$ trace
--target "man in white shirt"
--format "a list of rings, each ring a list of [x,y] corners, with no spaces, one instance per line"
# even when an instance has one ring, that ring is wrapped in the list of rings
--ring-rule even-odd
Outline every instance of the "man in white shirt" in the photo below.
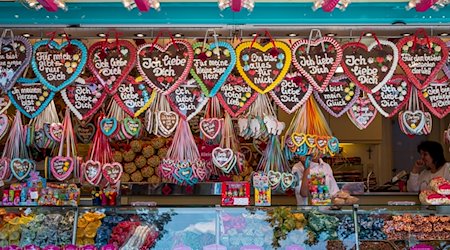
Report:
[[[431,180],[435,177],[441,176],[445,178],[446,180],[450,180],[450,163],[446,162],[443,151],[443,147],[440,143],[433,141],[424,141],[418,145],[417,149],[420,154],[420,158],[415,163],[410,174],[407,184],[407,188],[409,192],[417,192],[429,189],[431,189],[429,186]]]

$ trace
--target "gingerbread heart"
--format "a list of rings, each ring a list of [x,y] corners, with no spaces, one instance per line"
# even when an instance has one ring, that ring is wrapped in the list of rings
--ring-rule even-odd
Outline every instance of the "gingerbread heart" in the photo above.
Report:
[[[401,121],[404,127],[409,133],[410,134],[421,134],[422,131],[425,125],[426,119],[424,112],[420,110],[410,111],[411,110],[407,110],[402,113]]]
[[[177,128],[179,120],[179,116],[175,112],[171,111],[159,111],[157,115],[157,119],[158,125],[162,131],[166,134],[170,134]]]
[[[319,104],[330,114],[335,117],[339,117],[349,110],[354,103],[360,95],[360,89],[356,86],[357,85],[345,76],[343,75],[338,77],[333,77],[330,82],[325,88],[322,92],[314,92],[314,95]]]
[[[84,177],[86,181],[92,185],[97,186],[101,179],[102,169],[102,167],[100,162],[91,160],[89,160],[82,164],[82,168],[84,173]]]
[[[192,168],[194,176],[198,178],[201,181],[203,181],[207,179],[208,173],[209,172],[204,161],[198,161],[193,164],[192,163]]]
[[[281,176],[281,184],[282,190],[286,190],[295,186],[295,176],[293,174],[289,173],[282,173]]]
[[[389,41],[385,40],[376,40],[368,46],[359,42],[353,42],[347,43],[342,46],[343,52],[343,59],[341,64],[347,76],[363,90],[368,93],[375,93],[391,78],[395,71],[398,63],[398,51],[396,45]]]
[[[445,76],[440,79],[437,79],[431,82],[432,83],[422,90],[419,95],[420,100],[425,104],[429,111],[437,117],[441,119],[448,115],[450,112],[450,86],[448,77]]]
[[[133,137],[139,135],[142,125],[141,120],[138,118],[133,118],[127,117],[122,121],[123,129],[122,131]]]
[[[217,92],[225,81],[233,69],[236,63],[236,55],[234,49],[231,44],[222,41],[215,43],[207,44],[199,42],[193,44],[194,56],[194,60],[190,73],[197,82],[206,96],[211,97],[215,96]]]
[[[56,179],[60,181],[64,181],[66,179],[70,176],[74,168],[74,162],[73,158],[69,157],[57,156],[58,157],[53,157],[50,162],[50,169],[52,174]]]
[[[239,116],[242,113],[247,110],[250,105],[254,102],[258,95],[258,93],[245,83],[241,77],[237,77],[231,74],[228,78],[226,82],[222,86],[217,94],[217,97],[225,110],[230,116],[235,117]]]
[[[442,69],[445,74],[449,79],[450,77],[450,56],[447,57],[447,61],[445,65],[445,66],[442,67]],[[450,41],[446,42],[447,51],[450,47]]]
[[[167,99],[172,109],[178,113],[182,119],[189,121],[193,117],[202,110],[202,109],[207,103],[209,98],[200,90],[198,83],[194,80],[190,79],[177,87],[174,91],[167,95]]]
[[[138,70],[148,84],[165,96],[175,90],[179,85],[185,81],[192,66],[194,56],[192,48],[189,42],[182,40],[171,40],[163,47],[157,44],[146,44],[139,46],[137,58],[138,62],[137,66]]]
[[[20,78],[17,82],[8,92],[8,96],[14,106],[23,114],[29,118],[34,118],[42,112],[48,105],[52,100],[54,96],[54,92],[50,91],[46,86],[41,83],[39,83],[37,79],[30,79]]]
[[[98,79],[94,77],[90,77],[90,78],[77,81],[68,86],[60,92],[63,99],[65,103],[70,109],[75,116],[80,120],[85,120],[94,115],[104,102],[107,96],[106,92],[103,91],[103,85],[101,85]]]
[[[280,83],[288,71],[289,70],[292,58],[291,51],[289,47],[286,43],[278,41],[274,41],[263,46],[257,42],[244,42],[239,44],[236,49],[237,61],[236,67],[238,71],[247,84],[256,91],[261,94],[267,93]]]
[[[9,126],[9,119],[7,115],[5,114],[0,114],[0,140],[4,137],[8,130]]]
[[[158,168],[159,172],[163,178],[170,179],[172,176],[175,170],[175,164],[173,160],[165,159],[163,159],[159,165]]]
[[[448,58],[448,50],[446,45],[439,37],[419,38],[416,36],[411,36],[409,37],[404,37],[397,42],[397,47],[400,53],[399,64],[407,75],[410,82],[411,82],[420,90],[428,86],[436,77],[438,73],[446,63]]]
[[[410,97],[412,86],[404,75],[395,75],[377,92],[373,94],[368,95],[372,103],[381,115],[385,117],[392,117],[396,114],[405,106],[408,101]]]
[[[61,142],[61,140],[63,133],[64,128],[62,124],[60,123],[52,123],[50,126],[49,134],[52,140],[56,141],[57,142]]]
[[[0,180],[5,180],[9,179],[11,173],[10,166],[10,160],[8,159],[9,158],[4,157],[0,158]]]
[[[27,159],[15,158],[11,160],[10,164],[10,168],[13,175],[20,181],[26,178],[29,174],[31,170],[35,169],[35,165],[34,161]]]
[[[205,137],[212,140],[215,139],[220,132],[222,128],[222,119],[214,118],[207,118],[201,120],[199,125],[202,133]]]
[[[91,45],[88,52],[89,56],[87,63],[89,69],[104,87],[104,89],[108,94],[112,95],[116,92],[119,85],[128,75],[135,65],[136,59],[136,49],[132,43],[126,40],[117,40],[114,42],[109,43],[102,40]]]
[[[137,117],[145,111],[151,104],[154,98],[152,98],[152,89],[142,80],[137,82],[132,76],[128,76],[123,82],[119,84],[118,91],[113,96],[116,101],[121,108],[128,114],[132,117]]]
[[[281,173],[277,171],[269,170],[268,175],[269,180],[269,184],[270,184],[272,189],[276,189],[280,183],[281,181]]]
[[[118,127],[117,120],[114,118],[103,118],[100,122],[100,126],[102,133],[109,137],[115,133]]]
[[[2,45],[0,51],[0,88],[5,91],[9,90],[13,86],[17,80],[28,66],[30,62],[32,54],[32,49],[31,44],[28,39],[22,36],[15,36],[12,38],[2,38],[1,43]]]
[[[355,126],[361,130],[365,129],[369,126],[376,116],[377,112],[376,108],[375,108],[368,97],[359,97],[356,101],[352,106],[347,112],[347,114],[350,120]]]
[[[292,45],[293,63],[298,70],[317,91],[322,92],[328,84],[340,63],[342,58],[342,51],[341,47],[337,41],[330,37],[323,37],[312,41],[303,39],[296,42]]]
[[[220,168],[222,168],[229,164],[233,159],[234,155],[233,151],[229,148],[225,148],[217,147],[212,152],[212,158],[214,163]]]
[[[36,42],[33,46],[33,55],[31,63],[33,71],[41,83],[48,87],[51,91],[58,92],[77,79],[83,70],[87,59],[87,51],[85,45],[81,42],[77,40],[70,40],[70,42],[64,42],[60,44],[53,40],[44,40]]]
[[[7,94],[7,92],[2,92],[0,95],[0,114],[5,113],[8,109],[11,104],[11,102]]]
[[[75,131],[75,133],[79,141],[84,144],[88,144],[92,142],[92,139],[95,134],[96,129],[93,123],[88,123],[83,125],[81,124],[77,124],[74,129]]]
[[[123,168],[121,164],[117,162],[112,162],[114,163],[107,163],[103,165],[102,170],[103,177],[111,184],[113,184],[117,183],[120,179],[123,173]]]
[[[287,74],[280,84],[273,89],[270,93],[271,96],[277,105],[290,115],[303,105],[312,93],[313,89],[312,85],[307,82],[305,78],[298,75],[298,72],[293,74]]]
[[[303,133],[293,133],[291,136],[292,143],[296,146],[298,147],[305,143],[306,139],[306,135]]]

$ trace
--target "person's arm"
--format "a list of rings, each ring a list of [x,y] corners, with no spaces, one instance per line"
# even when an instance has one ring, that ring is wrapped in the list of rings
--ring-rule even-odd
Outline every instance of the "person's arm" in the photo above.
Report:
[[[300,192],[301,196],[306,197],[309,195],[308,177],[308,176],[310,172],[310,167],[304,170],[303,175],[301,186]]]
[[[450,181],[450,164],[448,161],[443,167],[445,168],[444,171],[443,177],[448,181]]]
[[[419,192],[420,190],[420,181],[419,183],[420,177],[420,173],[423,166],[423,161],[421,160],[417,160],[415,163],[409,176],[409,178],[407,182],[407,190],[410,192]]]

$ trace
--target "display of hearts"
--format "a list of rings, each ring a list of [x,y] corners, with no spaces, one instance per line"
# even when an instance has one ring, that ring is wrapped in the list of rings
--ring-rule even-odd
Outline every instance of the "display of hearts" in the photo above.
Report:
[[[222,119],[214,118],[205,118],[200,121],[200,129],[203,135],[207,138],[212,140],[216,138],[219,133],[220,133],[222,128],[222,124],[223,120]]]
[[[319,104],[330,114],[335,117],[339,117],[349,110],[354,103],[360,95],[360,90],[358,86],[343,74],[342,76],[337,77],[333,77],[330,82],[325,88],[322,92],[314,92],[314,95]]]
[[[361,130],[365,129],[369,126],[376,116],[377,112],[376,108],[375,108],[368,97],[359,97],[356,101],[352,106],[347,112],[347,114],[350,120],[357,128]]]
[[[159,172],[163,178],[169,179],[173,177],[172,176],[175,170],[175,164],[173,160],[167,159],[162,159],[161,162],[158,167]]]
[[[11,160],[10,164],[10,168],[11,172],[14,176],[16,178],[20,181],[24,179],[29,175],[30,171],[34,169],[35,165],[34,161],[27,159],[15,158]]]
[[[62,181],[63,181],[68,178],[71,174],[74,168],[74,160],[70,157],[56,156],[58,157],[53,157],[50,162],[50,169],[52,174],[57,180]]]
[[[259,94],[246,84],[241,77],[235,76],[231,74],[228,78],[226,82],[222,86],[217,94],[219,101],[222,105],[225,110],[230,116],[235,117],[239,116],[242,113],[247,110],[250,105],[254,102],[258,95]]]
[[[185,81],[192,66],[194,56],[192,48],[189,42],[182,40],[172,40],[163,47],[157,44],[146,44],[139,46],[137,58],[137,67],[140,73],[148,84],[165,96],[175,90],[178,86]]]
[[[290,188],[294,188],[296,183],[296,179],[294,175],[289,173],[283,173],[282,172],[280,181],[282,189],[282,190],[286,190]]]
[[[0,114],[0,140],[4,137],[8,130],[9,126],[9,119],[7,115],[5,114]]]
[[[337,41],[330,37],[324,37],[311,41],[303,39],[296,42],[292,45],[293,61],[294,65],[299,71],[317,91],[322,92],[328,84],[334,74],[342,59],[342,51],[341,47]]]
[[[76,81],[68,86],[60,92],[63,99],[65,103],[70,109],[75,116],[80,120],[86,120],[90,117],[97,112],[97,111],[102,105],[107,95],[103,90],[103,87],[100,83],[98,79],[94,77],[89,77],[91,78]]]
[[[29,118],[34,118],[42,112],[46,108],[53,98],[55,93],[51,91],[44,85],[37,80],[39,79],[30,79],[21,78],[17,82],[8,92],[8,96],[14,106],[23,114]]]
[[[75,131],[75,133],[79,141],[84,144],[88,144],[92,142],[93,137],[95,134],[96,129],[94,125],[95,124],[89,123],[85,124],[77,124],[74,129]]]
[[[0,95],[0,114],[5,113],[7,111],[11,104],[11,102],[7,94],[7,92],[2,92]]]
[[[151,97],[152,93],[152,89],[143,81],[136,81],[132,76],[128,76],[123,82],[119,84],[118,91],[113,96],[116,101],[121,108],[128,114],[132,117],[137,117],[145,111],[149,107],[153,100]]]
[[[397,46],[400,53],[399,64],[407,75],[410,82],[411,82],[420,90],[428,86],[436,77],[438,73],[446,63],[448,58],[448,50],[446,45],[439,37],[421,38],[414,36],[404,37],[397,42]]]
[[[107,163],[103,165],[102,170],[103,177],[111,184],[113,184],[117,183],[120,179],[123,173],[123,168],[121,164],[117,162],[112,162],[114,163]]]
[[[167,99],[172,109],[178,113],[182,119],[189,121],[193,117],[205,106],[209,98],[200,90],[198,83],[194,80],[190,79],[177,87],[174,91],[167,95]]]
[[[70,40],[70,42],[64,42],[60,44],[53,40],[44,40],[36,42],[33,46],[33,55],[31,63],[33,71],[41,83],[48,87],[51,91],[58,92],[77,79],[83,70],[87,59],[87,50],[83,43],[77,40]]]
[[[142,125],[141,120],[138,118],[134,118],[126,117],[122,122],[122,132],[126,133],[131,136],[133,137],[139,135]]]
[[[118,127],[117,120],[114,118],[103,118],[100,122],[100,126],[102,133],[109,137],[115,133]]]
[[[108,94],[112,95],[116,92],[119,85],[128,75],[133,68],[136,62],[136,49],[132,43],[126,40],[117,40],[110,43],[103,41],[97,42],[91,45],[88,52],[89,56],[87,63],[89,69],[104,87],[104,89]]]
[[[199,42],[193,44],[194,56],[193,64],[190,73],[197,82],[206,96],[211,97],[215,96],[217,92],[225,81],[233,69],[236,63],[236,55],[234,49],[230,43],[222,42],[207,44]]]
[[[283,42],[278,41],[274,41],[263,46],[257,42],[244,42],[239,44],[236,49],[237,61],[236,65],[239,73],[249,86],[259,93],[264,94],[270,91],[281,82],[288,71],[289,70],[292,58],[291,51],[288,45]]]
[[[179,120],[179,116],[175,112],[171,111],[159,111],[157,115],[157,117],[158,127],[162,130],[164,134],[172,134],[173,131],[177,128]]]
[[[10,160],[8,159],[9,158],[4,157],[0,158],[0,180],[5,180],[9,179],[11,173],[10,166]]]
[[[197,161],[192,164],[191,167],[192,168],[194,177],[198,178],[200,182],[201,181],[205,181],[207,179],[209,171],[206,166],[206,162],[204,161]]]
[[[89,160],[82,164],[82,168],[84,173],[84,177],[86,181],[92,185],[97,186],[101,179],[102,169],[102,167],[100,162],[91,160]]]
[[[342,46],[343,52],[343,58],[341,65],[343,68],[346,75],[364,91],[368,93],[375,93],[391,78],[395,71],[398,63],[398,50],[395,44],[386,40],[376,40],[368,46],[359,42],[351,42],[347,43]]]
[[[32,54],[32,49],[31,44],[27,38],[20,36],[15,36],[12,38],[1,38],[0,55],[0,88],[5,91],[9,90],[15,83],[17,79],[21,76],[23,72],[28,66],[30,62]]]
[[[450,86],[448,77],[445,76],[440,79],[436,79],[429,85],[420,92],[419,93],[419,97],[421,101],[425,104],[429,111],[437,117],[441,119],[445,117],[446,115],[450,113]]]
[[[308,83],[304,77],[300,77],[298,73],[294,73],[292,74],[287,74],[280,84],[273,89],[270,94],[273,99],[279,107],[289,114],[294,112],[303,105],[312,93],[313,89],[312,85]]]
[[[405,106],[409,99],[412,87],[408,82],[407,78],[403,75],[395,75],[377,92],[373,94],[368,95],[372,103],[381,115],[385,117],[393,117],[400,110]]]

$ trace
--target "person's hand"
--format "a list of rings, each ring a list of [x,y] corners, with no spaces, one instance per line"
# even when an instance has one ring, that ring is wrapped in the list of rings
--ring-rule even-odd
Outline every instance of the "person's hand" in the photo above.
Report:
[[[412,173],[417,174],[419,174],[422,170],[424,166],[424,164],[423,160],[420,159],[416,161],[412,169]]]

